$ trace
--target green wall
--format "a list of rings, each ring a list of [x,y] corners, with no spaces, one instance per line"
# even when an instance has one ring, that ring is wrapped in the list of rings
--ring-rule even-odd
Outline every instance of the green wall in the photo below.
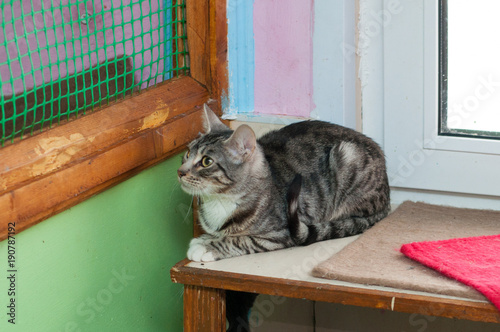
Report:
[[[184,258],[192,232],[191,198],[180,190],[176,177],[176,170],[180,164],[179,155],[134,177],[68,210],[16,235],[16,325],[8,324],[7,307],[9,303],[7,272],[7,241],[0,242],[0,320],[0,331],[124,331],[182,331],[182,286],[170,282],[169,270],[175,263]]]

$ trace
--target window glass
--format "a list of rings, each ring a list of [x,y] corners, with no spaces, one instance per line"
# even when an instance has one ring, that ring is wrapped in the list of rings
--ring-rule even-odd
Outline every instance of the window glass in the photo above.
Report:
[[[498,35],[500,28],[500,21],[498,17],[500,10],[500,0],[459,0],[447,1],[443,0],[441,6],[440,28],[441,32],[440,44],[441,50],[441,87],[443,92],[441,103],[441,119],[440,134],[451,135],[500,138],[500,39]]]

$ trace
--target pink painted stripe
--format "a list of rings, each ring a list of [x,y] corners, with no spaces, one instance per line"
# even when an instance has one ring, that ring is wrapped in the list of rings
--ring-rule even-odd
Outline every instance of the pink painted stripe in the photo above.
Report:
[[[255,0],[254,5],[255,72],[255,113],[280,114],[308,117],[313,107],[312,95],[313,89],[313,76],[312,68],[313,58],[312,41],[314,0],[291,1],[287,0]]]

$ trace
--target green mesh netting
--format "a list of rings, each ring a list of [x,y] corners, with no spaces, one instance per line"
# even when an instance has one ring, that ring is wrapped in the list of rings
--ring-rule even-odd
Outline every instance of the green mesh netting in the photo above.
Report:
[[[108,0],[88,1],[66,0],[2,0],[0,4],[0,145],[17,137],[22,137],[80,115],[120,98],[184,73],[188,68],[185,26],[185,0]]]

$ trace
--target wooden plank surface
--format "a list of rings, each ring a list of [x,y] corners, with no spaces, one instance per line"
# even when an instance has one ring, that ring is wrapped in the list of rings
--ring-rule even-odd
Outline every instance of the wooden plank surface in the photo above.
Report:
[[[184,288],[184,332],[222,332],[226,331],[226,316],[225,291],[221,289],[217,289],[187,285]]]
[[[225,0],[210,0],[210,17],[212,18],[210,21],[210,33],[209,38],[211,45],[209,57],[210,59],[210,69],[211,77],[209,90],[211,91],[211,97],[219,102],[217,105],[219,106],[217,110],[219,115],[229,106],[228,86],[229,86],[228,80],[227,45],[227,37],[228,31],[226,10],[227,6]]]
[[[210,80],[210,73],[209,69],[210,63],[209,56],[210,50],[209,33],[209,1],[201,0],[186,0],[186,24],[188,49],[191,54],[196,54],[196,56],[190,56],[190,72],[191,77],[207,87]]]
[[[134,97],[126,99],[103,110],[66,124],[0,149],[0,195],[35,178],[47,175],[60,168],[95,152],[103,150],[110,146],[110,140],[115,143],[141,132],[158,126],[192,108],[200,105],[208,99],[206,90],[190,78],[186,77],[170,81],[154,89],[149,90]]]
[[[402,290],[386,291],[361,287],[354,284],[352,286],[336,285],[323,282],[319,279],[315,282],[260,276],[255,275],[203,269],[187,266],[190,261],[186,259],[171,268],[171,277],[173,282],[189,285],[202,286],[221,289],[306,299],[316,301],[327,302],[397,311],[400,312],[413,313],[476,321],[500,323],[500,312],[490,303],[447,298],[438,295],[434,296],[411,294]]]
[[[158,87],[150,90],[111,106],[103,110],[0,149],[0,240],[6,239],[8,222],[16,222],[16,231],[21,231],[123,180],[179,151],[201,131],[202,106],[208,99],[208,91],[190,77],[184,77],[164,83]]]
[[[214,110],[217,114],[221,115],[224,108],[228,106],[228,75],[227,52],[227,29],[226,1],[222,0],[186,0],[186,8],[188,47],[190,55],[196,54],[196,56],[190,56],[190,73],[193,78],[206,86],[210,93],[211,98],[218,101]]]

